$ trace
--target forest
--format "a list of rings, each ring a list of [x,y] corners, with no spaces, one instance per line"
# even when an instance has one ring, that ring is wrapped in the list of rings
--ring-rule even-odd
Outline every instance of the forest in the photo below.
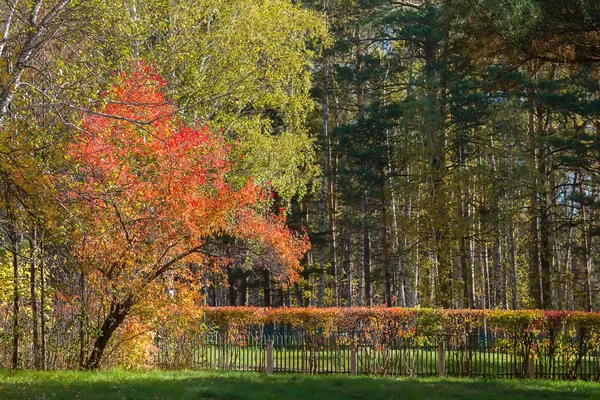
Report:
[[[0,11],[0,367],[59,368],[76,366],[91,369],[133,361],[158,328],[180,332],[200,325],[204,306],[316,307],[421,307],[425,308],[598,311],[600,305],[600,2],[594,0],[37,0],[1,0]]]

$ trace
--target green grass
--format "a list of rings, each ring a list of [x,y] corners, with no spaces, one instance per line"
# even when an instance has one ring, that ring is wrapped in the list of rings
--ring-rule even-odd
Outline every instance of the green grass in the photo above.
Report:
[[[467,399],[485,400],[500,399],[548,400],[600,399],[600,384],[587,382],[564,382],[521,380],[414,379],[400,379],[336,376],[280,375],[268,376],[256,373],[173,371],[129,372],[124,371],[88,372],[60,372],[0,371],[0,400],[21,399],[45,400],[50,399],[129,399],[192,399],[235,400],[306,399],[310,400],[365,399],[369,400],[390,399],[450,399],[454,400]]]

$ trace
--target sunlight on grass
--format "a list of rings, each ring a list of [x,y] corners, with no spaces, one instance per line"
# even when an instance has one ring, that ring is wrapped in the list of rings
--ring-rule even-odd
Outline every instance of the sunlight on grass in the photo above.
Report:
[[[100,372],[86,372],[66,371],[54,372],[6,371],[0,372],[0,398],[8,400],[19,399],[142,399],[218,399],[227,400],[308,399],[312,400],[361,399],[476,399],[480,400],[505,399],[549,400],[554,399],[600,399],[600,384],[585,382],[563,382],[520,380],[478,380],[456,379],[396,379],[365,377],[290,375],[278,375],[270,376],[254,373],[167,371],[133,372],[116,370]]]

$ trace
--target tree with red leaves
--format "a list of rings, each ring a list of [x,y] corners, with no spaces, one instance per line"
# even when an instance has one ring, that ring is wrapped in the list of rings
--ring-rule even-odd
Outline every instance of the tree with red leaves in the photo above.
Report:
[[[160,307],[148,307],[149,302],[167,297],[191,297],[180,303],[193,308],[199,296],[196,290],[202,268],[229,262],[218,252],[222,237],[238,239],[279,266],[278,273],[282,279],[294,280],[300,267],[299,260],[309,247],[307,238],[290,232],[282,218],[268,214],[268,197],[267,192],[250,181],[241,187],[235,187],[228,182],[231,146],[205,126],[186,127],[176,116],[177,108],[166,100],[162,90],[166,83],[150,66],[139,64],[130,76],[123,76],[105,95],[105,106],[84,118],[80,138],[68,148],[68,157],[75,160],[76,170],[68,181],[69,193],[68,199],[79,222],[75,252],[90,285],[102,295],[105,312],[83,366],[90,369],[99,368],[112,334],[138,309],[153,310],[152,315],[160,314]],[[181,290],[172,290],[179,283]]]

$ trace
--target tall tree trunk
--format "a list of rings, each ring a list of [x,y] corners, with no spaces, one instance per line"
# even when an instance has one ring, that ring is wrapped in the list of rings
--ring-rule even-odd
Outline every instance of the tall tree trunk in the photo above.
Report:
[[[240,293],[240,298],[239,305],[242,306],[246,306],[247,304],[248,294],[247,273],[244,271],[242,271],[241,276]]]
[[[407,300],[404,265],[406,254],[406,237],[400,240],[400,236],[397,219],[397,210],[395,198],[395,192],[393,188],[393,182],[391,185],[391,194],[392,215],[394,243],[394,249],[397,257],[396,280],[397,284],[396,288],[396,292],[399,306],[403,307],[407,307]]]
[[[540,148],[538,160],[538,172],[540,179],[539,204],[539,252],[540,274],[540,295],[541,305],[543,309],[550,309],[552,306],[552,298],[551,285],[552,271],[551,267],[552,263],[551,238],[551,223],[548,208],[548,174],[546,166],[544,150]],[[542,132],[542,119],[540,116],[538,130]]]
[[[419,287],[421,276],[421,264],[420,266],[421,258],[421,248],[420,241],[417,241],[415,248],[415,267],[414,286],[414,290],[413,305],[416,306],[420,305],[420,287]],[[420,230],[420,222],[418,218],[416,222],[418,233]]]
[[[360,307],[364,306],[365,281],[364,276],[365,278],[364,251],[364,242],[362,232],[358,239],[360,247],[359,264],[358,278],[359,278],[358,282],[357,295],[357,306]],[[362,210],[362,200],[361,202],[361,212]]]
[[[20,293],[19,288],[20,278],[18,249],[19,245],[16,231],[13,225],[11,235],[11,248],[12,256],[13,278],[13,335],[12,358],[12,368],[15,369],[19,368],[20,364],[20,339],[21,335],[20,318]]]
[[[103,355],[112,336],[116,330],[124,321],[130,312],[134,302],[133,298],[128,298],[122,301],[113,300],[110,307],[107,315],[103,322],[98,335],[95,340],[93,347],[84,365],[85,369],[92,370],[98,369],[101,365],[103,360]]]
[[[471,299],[470,292],[471,281],[468,266],[467,241],[466,235],[461,235],[460,242],[460,249],[459,247],[460,254],[459,258],[460,262],[460,271],[462,287],[462,302],[460,305],[460,307],[466,306],[468,308],[472,308],[473,304]],[[463,221],[466,220],[466,216],[463,215]]]
[[[136,25],[139,23],[139,19],[137,9],[137,0],[128,0],[127,5],[129,9],[129,13],[130,19],[132,24]],[[140,56],[140,42],[138,36],[134,34],[132,45],[132,54],[134,60],[139,60]]]
[[[304,307],[304,300],[302,291],[300,286],[298,282],[294,282],[294,287],[298,304],[299,307]]]
[[[589,252],[588,262],[586,266],[586,282],[585,280],[586,288],[586,299],[587,303],[586,311],[593,311],[594,305],[593,301],[592,280],[592,265],[593,261],[592,248],[592,235],[588,233],[587,240],[587,248]],[[593,227],[595,223],[594,218],[595,210],[591,209],[589,213],[589,223],[590,227]],[[593,193],[591,197],[594,197]]]
[[[40,361],[39,328],[38,316],[37,279],[37,232],[36,228],[33,228],[31,233],[30,244],[30,291],[31,301],[32,323],[33,354],[34,366],[35,369],[40,369],[41,365]]]
[[[512,292],[512,306],[514,310],[518,310],[520,306],[519,304],[518,285],[518,278],[516,268],[514,239],[513,234],[512,218],[509,214],[507,217],[506,229],[508,258],[510,267],[511,274]]]
[[[462,301],[458,306],[461,307],[474,308],[474,303],[471,294],[471,287],[475,284],[471,278],[469,261],[472,259],[469,257],[470,251],[470,241],[468,251],[467,246],[468,237],[471,233],[470,231],[471,225],[468,202],[469,202],[469,190],[467,181],[466,190],[459,189],[458,198],[458,203],[460,219],[458,228],[460,233],[459,246],[459,269],[458,273],[460,281],[462,285]],[[456,145],[456,163],[459,167],[462,174],[466,173],[467,166],[465,152],[465,138],[466,134],[462,128],[457,134]]]
[[[352,253],[352,234],[350,231],[348,235],[347,248],[347,265],[346,269],[347,273],[348,284],[347,291],[348,289],[347,298],[347,306],[352,308],[353,304],[354,278],[353,272]]]
[[[473,308],[480,308],[480,306],[477,302],[476,291],[477,280],[476,277],[476,264],[474,232],[473,222],[474,216],[474,211],[471,206],[467,205],[469,214],[469,254],[470,276],[470,302]]]
[[[581,206],[582,230],[582,241],[581,243],[583,251],[583,270],[584,276],[583,283],[584,289],[583,306],[586,311],[591,311],[592,303],[591,278],[591,239],[589,231],[591,224],[588,224],[588,213],[585,206]]]
[[[326,63],[324,70],[323,105],[323,133],[324,137],[323,158],[324,156],[321,182],[320,213],[320,232],[323,238],[326,236],[327,202],[327,181],[329,161],[329,148],[328,150],[329,138],[328,126],[329,120],[329,82],[328,67]],[[324,307],[325,277],[325,246],[322,244],[320,251],[320,264],[319,285],[317,303],[318,307]]]
[[[503,263],[502,251],[501,234],[500,227],[498,227],[494,230],[493,253],[494,275],[494,299],[493,306],[498,307],[507,308],[508,305],[504,302],[506,295],[506,288],[505,284],[506,280],[505,273],[505,269]],[[501,223],[499,219],[497,223]]]
[[[385,194],[385,189],[383,186],[381,189],[382,229],[383,262],[384,282],[384,287],[385,303],[387,307],[392,307],[391,276],[391,269],[389,251],[388,225],[387,208]]]
[[[330,259],[331,265],[329,274],[334,277],[334,289],[336,306],[340,307],[341,293],[341,274],[337,261],[337,230],[335,218],[336,212],[336,198],[334,185],[332,176],[335,172],[335,164],[332,159],[331,148],[331,140],[328,134],[326,147],[329,151],[327,172],[328,204],[327,210],[329,222],[329,227],[331,238],[331,242]]]
[[[353,303],[353,281],[352,250],[352,229],[350,225],[350,207],[348,203],[344,207],[344,214],[343,218],[344,224],[343,243],[342,250],[343,254],[342,258],[343,262],[343,268],[346,275],[347,283],[345,297],[347,307],[352,307]]]
[[[541,297],[543,309],[552,309],[552,296],[551,285],[552,271],[551,267],[552,263],[551,238],[551,234],[550,223],[547,206],[545,197],[541,199],[540,218],[540,257],[541,287]]]
[[[266,307],[271,307],[272,303],[271,298],[270,277],[270,273],[268,269],[267,268],[263,268],[262,272],[263,294],[263,306]]]
[[[507,161],[506,159],[507,174],[505,196],[505,219],[506,239],[509,265],[511,276],[512,302],[512,307],[515,311],[519,309],[518,279],[516,268],[515,251],[513,226],[511,206],[512,208],[512,149],[508,142],[508,136],[506,130],[504,133],[504,146],[508,154]]]
[[[40,274],[40,281],[39,279],[40,287],[40,326],[41,346],[40,351],[41,367],[42,371],[47,369],[46,344],[46,320],[45,315],[46,293],[45,266],[45,263],[42,257],[39,268]],[[43,242],[39,244],[41,249],[42,247]]]
[[[533,177],[532,190],[530,197],[529,214],[530,225],[529,232],[529,289],[530,295],[534,302],[533,308],[543,308],[543,298],[540,265],[539,230],[539,196],[538,187],[539,183],[537,177]],[[534,113],[530,113],[529,144],[531,153],[530,158],[530,168],[537,170],[538,160],[538,148],[535,142],[535,136]]]
[[[312,306],[313,281],[313,275],[312,273],[308,275],[308,280],[310,291],[309,295],[305,302],[302,290],[298,282],[295,283],[296,293],[298,301],[298,305],[301,307],[308,306]],[[301,208],[305,227],[309,227],[310,218],[308,204],[306,200],[301,201]],[[313,268],[313,254],[310,249],[306,254],[306,264],[309,268]]]
[[[260,287],[261,283],[260,279],[256,279],[253,283],[251,287],[252,288],[249,301],[249,305],[252,306],[261,306],[260,291]]]
[[[236,306],[237,304],[237,291],[235,285],[236,281],[235,283],[234,270],[233,272],[234,267],[235,266],[231,265],[227,268],[228,290],[228,295],[229,305],[232,306]]]
[[[571,187],[570,198],[568,210],[568,223],[569,229],[567,239],[567,253],[566,257],[564,291],[565,302],[567,310],[575,310],[575,284],[574,279],[575,275],[575,269],[573,263],[573,248],[575,244],[573,239],[574,233],[575,203],[574,199],[577,191],[577,184],[579,177],[579,172],[577,169],[573,175],[573,179]]]
[[[404,253],[400,246],[400,241],[398,228],[397,215],[395,184],[393,177],[394,173],[391,137],[390,129],[385,128],[386,135],[385,139],[386,151],[386,164],[383,172],[384,184],[382,190],[385,190],[385,184],[389,185],[392,214],[392,224],[393,252],[397,258],[397,264],[395,272],[395,290],[397,301],[401,306],[406,307],[406,296],[404,278],[403,263]],[[384,106],[388,106],[388,101],[386,87],[389,76],[389,68],[387,68],[385,75],[383,89]],[[385,196],[383,195],[383,201],[385,201]]]
[[[480,258],[480,262],[482,270],[484,288],[483,303],[482,305],[484,309],[488,309],[492,308],[491,303],[491,284],[489,262],[490,259],[489,254],[489,248],[488,243],[483,243],[483,252],[479,251]]]
[[[370,237],[370,233],[368,213],[368,202],[367,193],[364,192],[361,204],[362,212],[362,254],[363,258],[362,260],[364,275],[364,286],[365,302],[368,307],[372,307],[373,303],[372,289],[371,268],[371,258]]]
[[[81,367],[85,367],[85,363],[86,339],[87,336],[86,331],[86,325],[87,313],[85,301],[85,275],[82,269],[79,278],[79,298],[80,304],[79,327],[79,343],[80,347],[79,356],[79,364]]]

